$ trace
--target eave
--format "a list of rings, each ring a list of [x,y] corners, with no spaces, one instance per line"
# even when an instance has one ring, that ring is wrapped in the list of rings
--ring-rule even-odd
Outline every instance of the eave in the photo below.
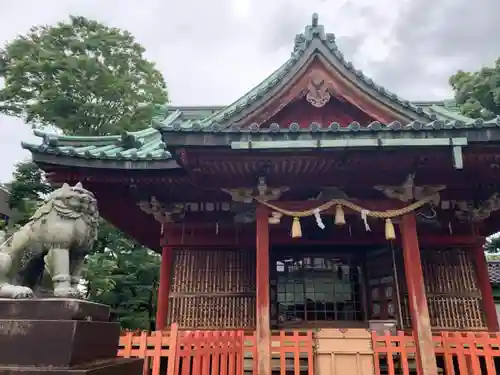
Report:
[[[65,166],[70,167],[106,169],[142,170],[168,170],[181,168],[175,159],[171,159],[164,161],[157,161],[151,160],[147,161],[135,160],[113,160],[89,159],[67,156],[62,156],[58,154],[53,154],[53,155],[41,152],[32,152],[32,158],[35,163]]]
[[[466,138],[469,143],[480,142],[500,142],[500,118],[490,121],[484,121],[478,120],[472,123],[467,124],[457,121],[452,122],[434,121],[425,124],[418,122],[414,122],[404,125],[398,122],[392,123],[387,126],[383,126],[379,123],[373,123],[366,127],[361,127],[359,123],[353,123],[344,128],[331,124],[327,127],[323,127],[319,124],[312,123],[308,129],[302,129],[292,124],[287,127],[282,127],[278,124],[273,124],[268,128],[261,128],[257,126],[251,126],[247,128],[230,127],[225,129],[216,128],[195,131],[191,130],[177,130],[171,129],[164,134],[166,146],[173,149],[179,147],[231,147],[232,142],[262,141],[326,140],[373,139],[406,139],[410,141],[416,139],[459,138]]]
[[[35,135],[42,138],[42,144],[22,143],[22,147],[31,151],[34,161],[40,163],[79,167],[123,169],[174,169],[179,167],[163,141],[161,132],[153,128],[148,128],[134,132],[126,132],[121,135],[111,136],[70,136],[34,131]]]

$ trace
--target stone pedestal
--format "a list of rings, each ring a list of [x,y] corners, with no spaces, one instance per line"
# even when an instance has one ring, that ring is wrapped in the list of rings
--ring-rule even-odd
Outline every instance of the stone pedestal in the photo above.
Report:
[[[32,375],[67,374],[110,375],[138,375],[142,373],[143,359],[124,359],[116,357],[120,332],[119,324],[109,322],[109,307],[86,301],[71,299],[44,299],[20,300],[0,299],[0,375],[28,374]]]

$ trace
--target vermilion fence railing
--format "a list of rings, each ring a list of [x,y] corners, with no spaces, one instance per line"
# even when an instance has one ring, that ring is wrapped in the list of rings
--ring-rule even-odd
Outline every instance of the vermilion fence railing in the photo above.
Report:
[[[121,336],[119,346],[118,355],[127,358],[145,358],[143,375],[237,375],[248,374],[257,375],[257,363],[256,358],[257,350],[255,334],[251,332],[239,330],[225,331],[180,331],[175,323],[169,331],[143,332],[128,332]],[[279,371],[279,375],[314,375],[313,346],[313,337],[311,331],[282,331],[272,334],[270,349],[273,369]]]
[[[439,373],[449,375],[496,375],[495,360],[500,361],[500,333],[474,332],[442,332],[433,336],[434,345]],[[387,331],[383,336],[373,332],[372,337],[374,356],[375,375],[394,375],[399,374],[408,375],[417,373],[415,358],[416,352],[414,337],[400,332],[396,335],[392,335]]]

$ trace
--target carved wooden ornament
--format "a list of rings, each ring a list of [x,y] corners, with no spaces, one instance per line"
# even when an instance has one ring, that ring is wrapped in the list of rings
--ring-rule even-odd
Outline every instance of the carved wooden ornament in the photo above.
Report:
[[[330,101],[331,96],[329,92],[328,93],[328,88],[326,83],[324,79],[318,78],[313,77],[309,83],[307,89],[308,87],[308,92],[306,95],[306,100],[316,108],[321,108]]]

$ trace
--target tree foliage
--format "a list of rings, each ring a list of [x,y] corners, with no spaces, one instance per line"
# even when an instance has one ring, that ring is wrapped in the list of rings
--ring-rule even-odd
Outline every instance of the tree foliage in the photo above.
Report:
[[[21,215],[17,220],[17,224],[24,225],[29,219],[36,209],[36,208],[46,195],[52,191],[51,187],[46,181],[44,177],[43,172],[35,163],[30,162],[17,163],[13,177],[14,177],[13,181],[8,185],[10,191],[9,200],[9,204],[10,208],[18,210]]]
[[[160,256],[129,239],[116,228],[101,218],[99,227],[98,238],[93,248],[85,260],[84,277],[84,284],[88,298],[93,301],[110,305],[114,319],[120,321],[123,328],[136,329],[149,329],[154,328],[155,311],[160,261]],[[13,180],[8,186],[10,190],[10,205],[17,208],[22,214],[22,219],[18,224],[23,225],[33,213],[37,206],[43,202],[45,196],[53,189],[44,178],[42,171],[32,161],[17,164]],[[0,222],[0,231],[4,225]]]
[[[101,252],[96,252],[87,258],[84,276],[86,282],[87,295],[90,300],[109,305],[113,315],[121,324],[122,328],[135,329],[154,330],[154,325],[156,306],[156,300],[160,260],[160,256],[141,246],[125,239],[123,235],[117,238],[117,241],[112,248],[107,248]],[[120,233],[115,230],[109,233]]]
[[[106,26],[82,17],[71,17],[69,23],[60,23],[54,26],[34,27],[26,36],[22,36],[9,43],[0,52],[0,75],[5,78],[5,88],[0,91],[0,111],[21,117],[36,126],[55,126],[65,134],[86,136],[115,134],[130,130],[137,130],[150,123],[155,104],[164,104],[167,100],[166,87],[161,74],[143,56],[144,50],[128,32]],[[160,260],[158,255],[127,238],[124,234],[101,218],[98,239],[85,261],[85,271],[86,291],[90,300],[111,305],[114,317],[121,322],[123,327],[149,329],[154,323],[155,300]],[[8,185],[11,194],[9,204],[23,214],[19,224],[24,224],[44,198],[52,189],[35,163],[29,162],[17,164],[13,182]]]
[[[486,252],[492,254],[497,253],[495,254],[500,254],[500,236],[496,235],[493,236],[487,239],[484,247]]]
[[[476,72],[470,72],[458,71],[455,75],[450,78],[450,82],[455,92],[455,99],[463,114],[469,117],[476,118],[490,119],[500,115],[500,57],[496,62],[493,67],[484,67]]]
[[[107,26],[85,18],[71,16],[69,22],[61,22],[54,26],[34,26],[27,35],[18,37],[6,45],[0,52],[0,74],[5,80],[5,87],[0,92],[0,111],[10,115],[15,115],[36,126],[49,124],[61,129],[66,134],[100,135],[118,133],[124,130],[132,130],[143,127],[149,123],[155,105],[167,103],[166,85],[161,73],[143,57],[144,49],[129,32]]]

